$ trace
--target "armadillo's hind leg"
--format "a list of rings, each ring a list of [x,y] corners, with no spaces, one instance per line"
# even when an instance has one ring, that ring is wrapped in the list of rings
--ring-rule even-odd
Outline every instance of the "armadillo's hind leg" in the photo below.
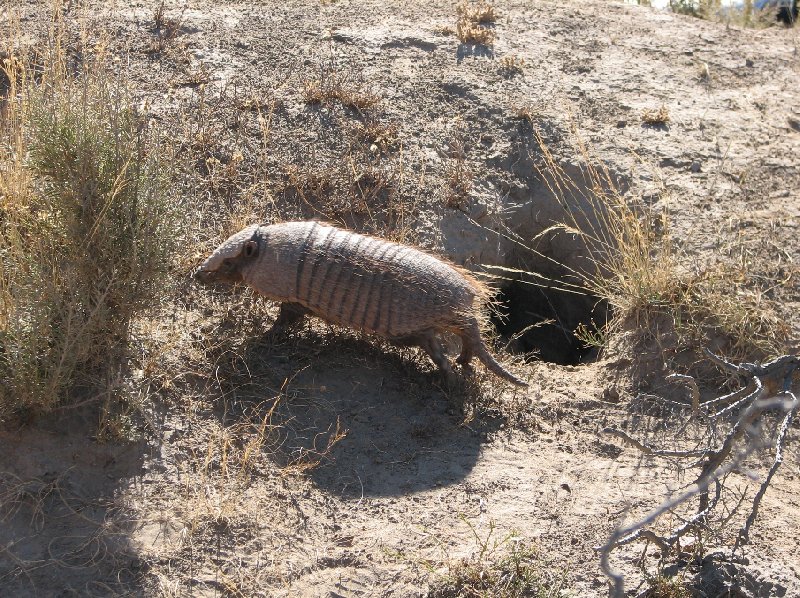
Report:
[[[456,361],[467,369],[473,356],[477,357],[490,371],[502,378],[509,381],[518,386],[527,386],[527,384],[503,368],[489,352],[481,336],[477,321],[473,319],[469,326],[459,332],[462,342],[462,352]]]
[[[419,346],[426,351],[437,366],[446,375],[448,379],[453,379],[455,376],[450,363],[445,355],[442,347],[432,330],[419,336]]]
[[[462,350],[459,356],[455,362],[462,366],[463,370],[468,374],[473,374],[473,369],[470,363],[474,355],[471,343],[465,342],[467,341],[462,341]]]
[[[292,325],[300,322],[306,315],[310,313],[310,310],[301,304],[290,302],[285,302],[280,304],[280,308],[278,316],[268,334],[280,331]]]
[[[391,339],[393,343],[403,346],[417,346],[423,349],[431,358],[435,364],[445,375],[449,381],[455,380],[456,376],[449,361],[445,355],[442,347],[433,330],[429,330],[424,332],[410,336]]]

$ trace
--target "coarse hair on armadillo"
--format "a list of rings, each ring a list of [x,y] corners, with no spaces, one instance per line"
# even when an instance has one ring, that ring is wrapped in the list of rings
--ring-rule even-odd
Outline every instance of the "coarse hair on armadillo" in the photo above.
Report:
[[[444,356],[434,333],[448,331],[461,335],[464,347],[458,361],[466,366],[474,354],[495,373],[517,384],[525,384],[503,369],[489,353],[481,337],[481,329],[487,326],[486,307],[491,301],[490,288],[466,270],[421,249],[349,231],[316,221],[305,221],[269,225],[252,225],[231,236],[198,269],[198,279],[210,281],[244,282],[265,296],[283,303],[277,324],[289,323],[308,313],[337,324],[375,334],[401,344],[419,345],[429,353],[436,364],[446,372],[450,372],[449,362]]]

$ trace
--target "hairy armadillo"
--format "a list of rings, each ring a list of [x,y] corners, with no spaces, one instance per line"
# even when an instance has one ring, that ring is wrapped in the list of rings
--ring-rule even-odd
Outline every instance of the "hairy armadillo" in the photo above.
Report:
[[[309,313],[333,323],[375,334],[397,344],[419,346],[428,353],[436,365],[448,375],[452,375],[452,369],[435,334],[449,330],[462,338],[462,351],[456,362],[468,368],[472,356],[476,357],[498,376],[523,387],[527,384],[504,369],[489,352],[481,337],[479,323],[480,310],[488,295],[488,289],[466,271],[413,247],[359,234],[314,221],[264,225],[252,225],[226,239],[197,270],[195,277],[203,282],[244,282],[269,299],[282,302],[276,326],[293,323]]]

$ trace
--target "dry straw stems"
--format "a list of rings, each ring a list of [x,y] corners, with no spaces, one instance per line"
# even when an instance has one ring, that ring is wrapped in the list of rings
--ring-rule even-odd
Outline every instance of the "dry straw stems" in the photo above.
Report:
[[[166,276],[177,237],[178,210],[168,191],[168,169],[146,120],[135,110],[124,80],[108,69],[104,44],[85,35],[80,40],[68,40],[56,21],[47,53],[38,56],[35,78],[31,60],[23,55],[4,61],[3,68],[8,84],[1,128],[6,143],[0,147],[0,252],[3,256],[0,274],[0,376],[4,382],[0,396],[0,418],[12,411],[47,411],[59,405],[92,401],[102,387],[119,381],[131,325],[136,316],[157,302],[167,282]],[[73,42],[84,48],[79,69],[67,64]]]

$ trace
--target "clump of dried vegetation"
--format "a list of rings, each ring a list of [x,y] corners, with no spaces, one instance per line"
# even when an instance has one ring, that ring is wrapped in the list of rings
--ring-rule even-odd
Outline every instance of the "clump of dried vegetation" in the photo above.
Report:
[[[378,105],[381,101],[380,96],[366,88],[365,84],[354,75],[348,72],[339,71],[333,68],[323,67],[315,77],[306,78],[302,83],[302,93],[306,104],[329,106],[337,102],[348,108],[362,113]]]
[[[662,126],[668,124],[670,121],[670,116],[669,111],[666,106],[663,105],[657,109],[646,109],[642,111],[641,118],[644,123],[651,126]]]
[[[435,573],[434,580],[427,594],[428,598],[453,598],[457,597],[480,598],[496,597],[501,598],[557,598],[562,595],[563,576],[558,576],[552,567],[545,564],[537,546],[526,541],[514,532],[496,538],[494,523],[490,523],[486,536],[482,537],[471,523],[462,517],[469,527],[476,542],[476,548],[472,556],[448,561],[443,573]]]
[[[522,74],[526,65],[526,63],[524,59],[514,55],[507,55],[500,59],[499,63],[500,65],[500,72],[506,77],[513,77]]]
[[[450,141],[448,150],[449,158],[446,166],[445,175],[444,201],[446,206],[453,209],[460,209],[464,208],[469,199],[473,184],[473,173],[466,160],[466,151],[463,133],[457,126]]]
[[[0,418],[12,412],[41,413],[62,405],[88,402],[120,393],[120,369],[125,367],[125,353],[134,319],[156,304],[168,283],[167,274],[177,240],[178,208],[167,183],[170,173],[159,142],[145,118],[137,112],[125,80],[110,69],[103,39],[91,39],[88,32],[70,43],[60,21],[55,20],[48,50],[33,62],[12,43],[2,67],[8,82],[0,125],[5,142],[0,147],[0,254],[0,379]],[[81,65],[71,64],[70,44],[80,44]]]
[[[684,355],[684,363],[703,362],[703,348],[712,347],[735,360],[756,360],[778,355],[784,350],[791,331],[755,285],[754,275],[744,263],[713,263],[704,268],[686,266],[677,243],[670,233],[669,214],[652,209],[635,197],[625,196],[609,171],[593,157],[574,129],[571,134],[581,160],[585,180],[580,181],[568,176],[550,152],[538,128],[531,122],[544,160],[539,173],[566,211],[566,223],[544,232],[551,233],[559,229],[578,236],[593,267],[584,270],[567,272],[567,280],[581,285],[591,294],[608,302],[614,317],[599,327],[595,336],[587,335],[584,340],[606,347],[627,333],[625,342],[633,348],[645,345],[660,347],[662,357]],[[791,276],[777,284],[791,284]],[[713,368],[704,372],[713,376]]]
[[[457,6],[456,35],[463,44],[478,44],[486,46],[494,45],[495,33],[491,26],[495,23],[497,16],[493,5],[483,1],[474,4],[466,1]]]
[[[145,49],[145,53],[152,54],[159,54],[165,52],[179,35],[181,31],[182,24],[180,19],[168,16],[165,1],[161,0],[153,9],[152,22],[153,26],[152,28],[153,38]]]

